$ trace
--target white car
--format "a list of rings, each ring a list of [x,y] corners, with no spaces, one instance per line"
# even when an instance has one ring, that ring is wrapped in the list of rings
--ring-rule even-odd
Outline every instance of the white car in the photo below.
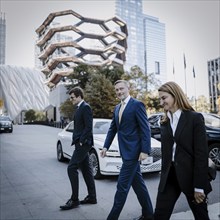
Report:
[[[89,153],[90,153],[90,161],[92,164],[94,176],[97,180],[103,175],[118,175],[120,171],[122,164],[122,160],[120,154],[118,145],[117,136],[115,138],[111,146],[107,152],[106,157],[102,158],[100,155],[100,151],[102,150],[104,143],[111,121],[110,119],[98,119],[93,119],[93,125],[94,145],[91,149]],[[74,122],[70,122],[58,135],[57,142],[57,157],[58,161],[65,161],[66,158],[70,159],[72,155],[74,150],[74,146],[71,146],[72,138],[72,134],[74,127]],[[151,137],[151,143],[152,151],[148,159],[141,164],[141,169],[142,173],[151,172],[156,172],[161,170],[161,143],[155,139]]]

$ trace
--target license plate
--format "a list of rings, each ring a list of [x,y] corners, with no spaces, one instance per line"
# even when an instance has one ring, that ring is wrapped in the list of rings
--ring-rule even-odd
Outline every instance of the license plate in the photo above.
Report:
[[[146,158],[146,159],[141,161],[142,166],[143,165],[152,164],[153,162],[153,157],[149,156]]]

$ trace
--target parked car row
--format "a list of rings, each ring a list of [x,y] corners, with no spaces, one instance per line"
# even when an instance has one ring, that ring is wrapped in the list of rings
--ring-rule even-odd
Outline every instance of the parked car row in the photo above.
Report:
[[[96,118],[93,122],[94,145],[89,152],[90,156],[90,161],[92,165],[94,177],[97,179],[101,178],[104,175],[118,175],[120,171],[122,164],[122,160],[120,154],[118,145],[117,136],[115,138],[110,148],[107,153],[107,156],[103,158],[100,155],[100,151],[102,150],[104,143],[111,121],[110,119],[100,119]],[[149,121],[151,129],[151,143],[152,151],[145,164],[141,164],[141,169],[142,173],[151,172],[159,172],[161,169],[161,154],[160,131],[160,120],[163,113],[159,113],[148,116]],[[218,169],[220,169],[220,117],[216,115],[208,113],[202,113],[204,117],[205,121],[209,151],[209,156],[215,164]],[[66,160],[71,158],[74,150],[74,146],[71,146],[72,138],[72,133],[74,129],[74,122],[70,122],[58,135],[56,148],[57,152],[57,157],[58,161],[62,162]]]
[[[102,158],[100,155],[100,151],[102,150],[104,143],[111,121],[110,119],[94,119],[93,123],[94,145],[89,153],[90,155],[90,161],[92,164],[94,176],[97,179],[104,175],[118,175],[120,171],[122,165],[122,161],[119,150],[117,138],[116,136],[110,148],[107,152],[106,157]],[[66,158],[70,159],[72,155],[74,150],[74,146],[71,146],[72,138],[72,134],[74,127],[74,122],[70,122],[58,135],[57,142],[57,157],[58,161],[65,161]],[[160,142],[153,138],[151,138],[151,143],[152,151],[147,160],[144,164],[141,164],[141,169],[142,173],[151,172],[157,172],[161,170],[161,146]]]
[[[0,116],[0,132],[7,132],[12,133],[13,131],[13,125],[12,121],[9,116],[1,115]]]
[[[206,130],[207,136],[208,145],[209,151],[209,156],[215,164],[218,170],[220,170],[220,116],[216,115],[217,114],[206,113],[202,113],[204,117]],[[150,115],[148,119],[150,124],[151,130],[151,135],[154,139],[155,138],[160,141],[160,122],[161,118],[163,115],[163,113],[156,113],[158,114],[154,114]]]

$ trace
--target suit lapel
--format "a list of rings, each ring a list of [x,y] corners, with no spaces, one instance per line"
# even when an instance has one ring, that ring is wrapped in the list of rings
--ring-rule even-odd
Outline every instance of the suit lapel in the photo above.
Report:
[[[121,118],[121,122],[120,125],[121,124],[125,114],[126,114],[126,110],[127,112],[129,108],[133,101],[133,100],[132,96],[129,101],[126,105]],[[117,125],[119,125],[119,112],[121,105],[122,104],[118,104],[116,107],[115,113],[116,117],[116,119],[115,119],[117,123]]]

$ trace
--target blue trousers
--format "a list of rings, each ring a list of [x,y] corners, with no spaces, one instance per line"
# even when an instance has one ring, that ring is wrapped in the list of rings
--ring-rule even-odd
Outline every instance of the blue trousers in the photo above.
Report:
[[[146,186],[143,179],[140,169],[140,162],[136,160],[123,160],[123,164],[118,178],[117,189],[114,199],[114,203],[110,213],[108,217],[107,216],[107,220],[116,220],[118,219],[121,212],[126,201],[127,196],[131,186],[136,194],[139,202],[142,208],[142,215],[143,215],[149,219],[153,217],[153,209],[150,197]]]

